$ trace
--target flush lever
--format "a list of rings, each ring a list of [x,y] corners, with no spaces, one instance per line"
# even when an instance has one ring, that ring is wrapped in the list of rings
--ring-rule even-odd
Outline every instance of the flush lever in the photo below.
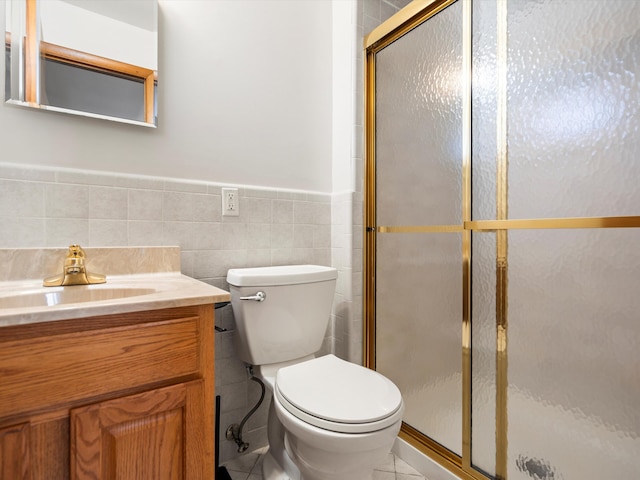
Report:
[[[266,295],[264,292],[260,291],[254,295],[250,296],[240,297],[240,300],[250,300],[255,301],[262,302],[266,299]]]

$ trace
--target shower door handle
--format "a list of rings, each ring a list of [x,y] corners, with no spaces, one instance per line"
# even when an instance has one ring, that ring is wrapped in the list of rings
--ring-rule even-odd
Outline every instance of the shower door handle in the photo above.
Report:
[[[240,300],[248,300],[262,302],[266,299],[266,295],[264,292],[260,291],[254,295],[250,296],[240,297]]]

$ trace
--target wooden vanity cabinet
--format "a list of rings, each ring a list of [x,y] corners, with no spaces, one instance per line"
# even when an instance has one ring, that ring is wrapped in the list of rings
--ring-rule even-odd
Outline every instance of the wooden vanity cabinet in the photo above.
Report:
[[[212,480],[214,476],[214,363],[213,304],[32,324],[0,327],[0,480],[65,480],[106,479],[131,480]]]

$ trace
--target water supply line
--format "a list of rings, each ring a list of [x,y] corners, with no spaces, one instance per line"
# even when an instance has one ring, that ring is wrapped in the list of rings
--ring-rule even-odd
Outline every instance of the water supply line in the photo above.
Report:
[[[228,427],[226,431],[226,439],[235,441],[235,442],[238,447],[238,453],[243,453],[248,449],[250,444],[243,441],[242,436],[243,428],[246,422],[257,410],[263,402],[265,395],[265,385],[261,380],[253,375],[253,368],[250,364],[246,366],[249,379],[254,381],[261,386],[261,394],[260,398],[256,404],[245,416],[239,424],[233,424]]]

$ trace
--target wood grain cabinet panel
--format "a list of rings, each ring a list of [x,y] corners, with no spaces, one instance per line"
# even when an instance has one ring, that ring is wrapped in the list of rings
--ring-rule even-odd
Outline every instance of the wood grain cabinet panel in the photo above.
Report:
[[[214,364],[213,305],[195,306],[39,324],[0,328],[0,480],[212,480],[214,476]]]
[[[0,429],[0,479],[25,480],[31,480],[30,472],[29,468],[30,464],[29,459],[29,423],[22,423],[24,424],[15,425]]]
[[[147,384],[191,374],[197,370],[197,350],[198,334],[196,318],[180,318],[163,322],[104,329],[93,331],[6,342],[0,354],[0,365],[8,374],[4,376],[0,393],[0,402],[7,413],[39,408],[43,406],[95,396],[108,392],[139,386],[142,378]]]
[[[71,478],[75,480],[101,479],[106,480],[181,480],[187,478],[201,478],[198,458],[189,458],[193,451],[186,448],[187,444],[200,438],[197,432],[201,427],[192,412],[199,407],[193,403],[202,395],[202,380],[177,385],[103,402],[71,411],[71,463],[73,467]],[[185,472],[188,464],[192,474],[186,477]]]

